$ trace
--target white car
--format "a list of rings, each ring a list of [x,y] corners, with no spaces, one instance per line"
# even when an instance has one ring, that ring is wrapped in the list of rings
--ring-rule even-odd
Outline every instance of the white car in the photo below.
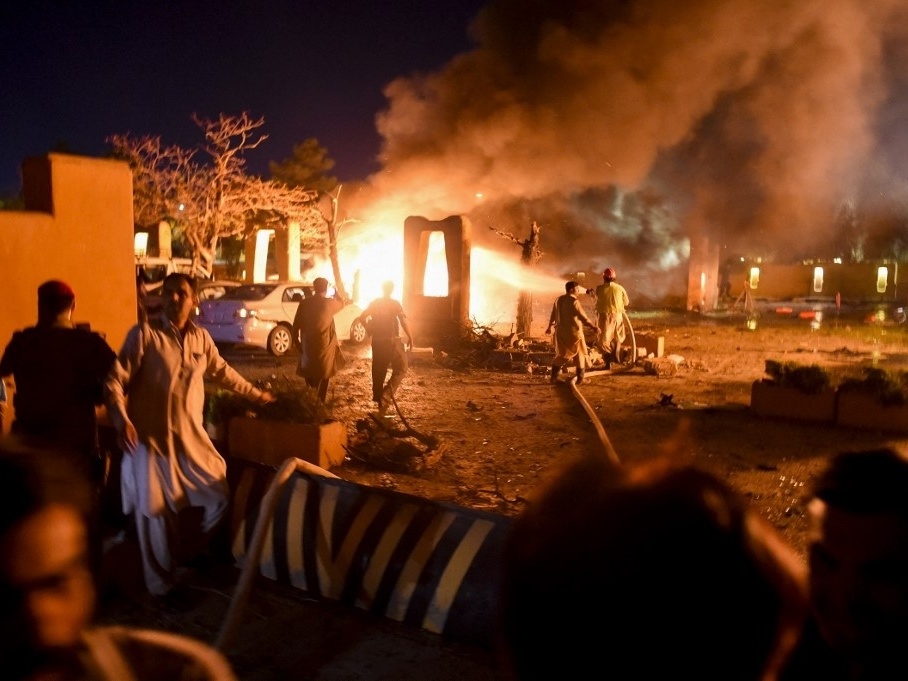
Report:
[[[191,275],[200,280],[207,280],[211,275],[199,265],[194,270],[191,258],[170,258],[150,256],[135,257],[136,276],[141,276],[145,282],[146,290],[150,293],[159,292],[165,277],[172,273],[179,272]]]
[[[239,286],[243,283],[232,280],[211,280],[205,279],[196,281],[196,289],[197,295],[200,301],[219,298],[224,295],[227,291]],[[154,291],[146,293],[146,298],[144,303],[147,314],[151,316],[159,314],[163,307],[163,301],[161,295],[163,291],[160,282],[158,286]],[[197,318],[200,310],[197,306],[194,311],[195,318]]]
[[[314,294],[312,284],[267,282],[243,285],[230,289],[217,299],[201,301],[196,322],[208,331],[215,342],[222,344],[237,344],[255,346],[266,349],[275,356],[284,356],[297,344],[292,335],[292,325],[300,299]],[[349,303],[337,312],[334,318],[339,340],[359,345],[365,342],[368,336],[366,328],[358,318],[363,311],[359,306]]]

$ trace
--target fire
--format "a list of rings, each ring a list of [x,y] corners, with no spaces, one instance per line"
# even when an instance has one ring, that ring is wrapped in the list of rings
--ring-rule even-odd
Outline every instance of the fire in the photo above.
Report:
[[[522,265],[514,252],[502,254],[474,245],[471,252],[470,317],[478,324],[489,327],[500,333],[508,333],[515,319],[517,298],[522,291],[538,296],[548,305],[563,292],[564,278],[540,271],[531,270]],[[339,241],[339,258],[348,292],[355,281],[356,303],[363,305],[381,295],[381,283],[387,280],[395,282],[395,297],[401,299],[403,288],[403,230],[384,224],[376,224],[368,227],[362,226]],[[430,235],[422,294],[429,296],[448,296],[448,273],[443,236],[440,232]]]

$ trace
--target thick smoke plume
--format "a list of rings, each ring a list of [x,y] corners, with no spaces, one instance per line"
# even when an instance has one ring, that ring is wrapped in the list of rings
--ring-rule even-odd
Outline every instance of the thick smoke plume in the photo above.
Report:
[[[649,0],[498,0],[485,7],[472,26],[476,48],[451,60],[440,72],[403,77],[387,85],[388,108],[376,119],[383,141],[383,170],[369,181],[372,210],[438,218],[460,213],[471,217],[476,241],[509,252],[487,227],[525,235],[533,219],[541,224],[545,255],[538,267],[558,272],[615,264],[629,288],[657,295],[661,284],[683,269],[688,243],[704,235],[731,253],[771,258],[898,255],[908,223],[908,84],[906,39],[908,12],[905,0]]]

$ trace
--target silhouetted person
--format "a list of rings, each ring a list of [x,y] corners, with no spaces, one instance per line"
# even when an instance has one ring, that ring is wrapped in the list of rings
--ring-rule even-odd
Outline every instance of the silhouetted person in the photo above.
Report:
[[[382,285],[382,297],[372,300],[358,319],[362,321],[371,335],[372,357],[372,386],[373,400],[378,406],[379,414],[384,414],[391,400],[401,383],[408,369],[407,351],[413,347],[413,338],[406,315],[400,302],[392,298],[394,283],[386,280]],[[407,335],[406,346],[401,337],[401,331]],[[389,368],[391,372],[390,378],[385,382]]]
[[[620,348],[626,336],[624,324],[624,315],[626,308],[629,304],[629,298],[625,288],[616,282],[617,276],[614,268],[608,267],[603,272],[603,283],[597,286],[595,290],[597,321],[597,326],[599,333],[599,348],[602,353],[606,363],[621,361]]]
[[[555,344],[555,356],[551,370],[550,381],[554,384],[561,369],[569,363],[573,362],[576,373],[576,383],[581,383],[584,378],[584,372],[588,362],[588,352],[583,330],[584,326],[596,332],[596,327],[588,317],[576,295],[579,284],[575,281],[568,281],[565,285],[566,293],[558,297],[553,305],[548,325],[545,332],[548,336],[555,327],[554,346]]]
[[[161,679],[192,679],[198,681],[233,681],[235,677],[224,657],[203,643],[175,634],[124,627],[92,627],[96,595],[88,547],[88,520],[93,504],[93,487],[74,463],[57,450],[38,450],[21,445],[15,438],[0,438],[0,676],[11,681],[149,681]]]
[[[327,292],[329,283],[327,279],[320,277],[313,281],[313,295],[299,302],[293,323],[293,335],[300,341],[300,356],[297,370],[297,374],[305,379],[307,385],[315,390],[320,401],[325,402],[329,385],[329,381],[346,363],[337,335],[334,315],[344,307],[344,301],[338,297],[328,297]]]
[[[768,681],[797,640],[806,611],[806,578],[803,567],[774,530],[728,484],[708,472],[662,460],[624,470],[590,454],[567,467],[536,494],[514,524],[505,546],[499,642],[505,678],[515,681],[598,678],[613,680],[672,679]]]
[[[810,589],[813,619],[785,679],[820,679],[832,681],[872,681],[908,678],[908,659],[905,646],[908,639],[908,455],[892,447],[862,451],[845,452],[834,456],[812,486],[812,499],[808,506],[810,523],[809,546]]]
[[[729,261],[725,261],[719,268],[718,294],[720,303],[729,299],[730,295],[731,286],[730,271],[731,269]]]
[[[38,287],[38,320],[36,325],[14,333],[0,360],[0,377],[12,376],[15,384],[13,401],[14,413],[13,432],[41,444],[50,444],[70,450],[87,472],[99,483],[104,473],[99,451],[96,409],[103,401],[104,380],[115,360],[115,353],[100,335],[89,330],[75,327],[72,317],[75,306],[75,295],[71,287],[62,281],[50,280]]]

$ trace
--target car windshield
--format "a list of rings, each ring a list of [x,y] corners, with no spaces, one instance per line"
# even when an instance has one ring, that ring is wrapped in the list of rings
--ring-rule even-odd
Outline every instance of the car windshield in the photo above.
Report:
[[[275,285],[265,284],[253,284],[249,285],[244,285],[229,289],[225,293],[220,299],[247,300],[255,301],[264,299],[270,293],[275,289]]]

